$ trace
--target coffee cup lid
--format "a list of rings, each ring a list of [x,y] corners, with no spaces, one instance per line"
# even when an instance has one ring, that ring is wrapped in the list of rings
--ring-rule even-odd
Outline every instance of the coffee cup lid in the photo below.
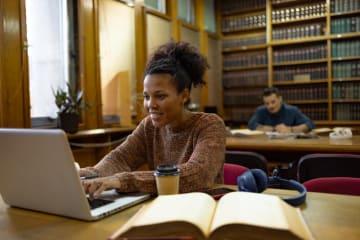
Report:
[[[158,165],[155,172],[154,173],[155,176],[166,176],[177,175],[181,172],[180,171],[176,166],[177,165],[161,164],[163,165]]]

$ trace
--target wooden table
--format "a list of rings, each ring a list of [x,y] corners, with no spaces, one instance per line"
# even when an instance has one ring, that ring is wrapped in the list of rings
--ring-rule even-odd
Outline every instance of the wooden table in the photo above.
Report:
[[[137,211],[142,205],[135,206],[96,222],[87,222],[20,209],[6,206],[0,196],[0,239],[13,240],[34,240],[53,239],[51,240],[64,239],[69,240],[73,239],[80,240],[85,239],[100,240],[104,240],[109,236]],[[307,223],[316,239],[342,239],[351,240],[360,239],[360,197],[356,196],[314,193],[308,193],[306,203],[300,207]],[[270,194],[281,195],[288,195],[295,194],[291,191],[274,189],[267,189],[266,192]]]
[[[270,139],[264,134],[256,136],[248,137],[228,137],[226,140],[226,145],[227,149],[239,150],[260,151],[266,150],[267,151],[290,151],[297,152],[295,151],[310,152],[345,153],[355,153],[360,154],[360,135],[356,135],[349,139],[333,140],[326,136],[320,136],[319,138],[305,139]]]
[[[226,149],[230,150],[251,151],[259,153],[265,156],[268,161],[270,169],[281,164],[285,169],[289,163],[295,163],[292,165],[296,167],[296,163],[302,156],[312,153],[345,153],[360,154],[360,135],[354,135],[351,139],[333,140],[326,136],[320,136],[319,138],[305,139],[270,139],[264,134],[260,135],[248,137],[227,137],[226,142]],[[292,169],[288,175],[292,179],[295,169]]]

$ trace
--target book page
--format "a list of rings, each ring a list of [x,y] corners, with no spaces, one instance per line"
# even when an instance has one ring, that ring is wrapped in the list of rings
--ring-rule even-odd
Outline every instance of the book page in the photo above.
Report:
[[[257,193],[241,192],[233,192],[225,195],[219,200],[211,228],[211,232],[222,226],[230,224],[242,224],[259,228],[268,228],[291,232],[303,239],[312,239],[300,213],[299,209],[286,204],[280,197],[271,195]],[[299,225],[296,229],[292,229],[295,225]],[[294,222],[291,224],[288,222]]]
[[[233,192],[225,195],[219,200],[212,226],[211,231],[222,225],[233,223],[243,223],[267,227],[284,229],[288,228],[287,220],[284,215],[278,213],[282,213],[281,205],[279,203],[279,197],[264,194],[243,192]]]
[[[253,136],[262,135],[265,133],[262,131],[257,130],[243,129],[234,129],[230,130],[231,134],[235,136]]]
[[[216,206],[215,200],[207,194],[198,192],[192,192],[194,193],[189,193],[170,195],[163,195],[159,196],[143,208],[126,223],[114,235],[118,236],[132,228],[147,226],[158,224],[163,224],[171,222],[188,222],[196,226],[200,229],[204,236],[208,236],[211,223]]]
[[[318,134],[323,133],[328,133],[333,131],[333,129],[329,128],[316,128],[311,131]]]
[[[287,133],[271,132],[266,132],[266,136],[267,135],[269,139],[293,139],[297,138],[297,136],[301,133]]]

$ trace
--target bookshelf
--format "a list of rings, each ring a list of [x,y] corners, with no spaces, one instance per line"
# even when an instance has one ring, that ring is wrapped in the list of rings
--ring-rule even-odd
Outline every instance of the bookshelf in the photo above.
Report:
[[[346,125],[360,125],[360,0],[354,0],[259,0],[253,1],[237,0],[235,1],[221,1],[220,14],[223,45],[223,87],[225,119],[230,123],[246,124],[258,105],[262,104],[262,91],[264,87],[275,86],[280,89],[286,102],[297,106],[319,126]]]
[[[253,112],[254,108],[262,102],[261,95],[263,88],[267,86],[269,74],[268,67],[268,55],[267,50],[268,46],[266,38],[266,0],[258,0],[254,1],[221,1],[221,20],[223,39],[223,88],[225,120],[237,122],[242,122],[246,119],[249,119]]]

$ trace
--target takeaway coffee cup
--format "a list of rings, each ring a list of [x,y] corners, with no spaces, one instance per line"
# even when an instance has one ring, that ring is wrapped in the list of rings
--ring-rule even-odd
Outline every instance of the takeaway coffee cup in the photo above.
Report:
[[[154,174],[156,179],[156,183],[158,195],[162,195],[177,194],[179,191],[179,186],[180,170],[174,165],[158,165]]]

